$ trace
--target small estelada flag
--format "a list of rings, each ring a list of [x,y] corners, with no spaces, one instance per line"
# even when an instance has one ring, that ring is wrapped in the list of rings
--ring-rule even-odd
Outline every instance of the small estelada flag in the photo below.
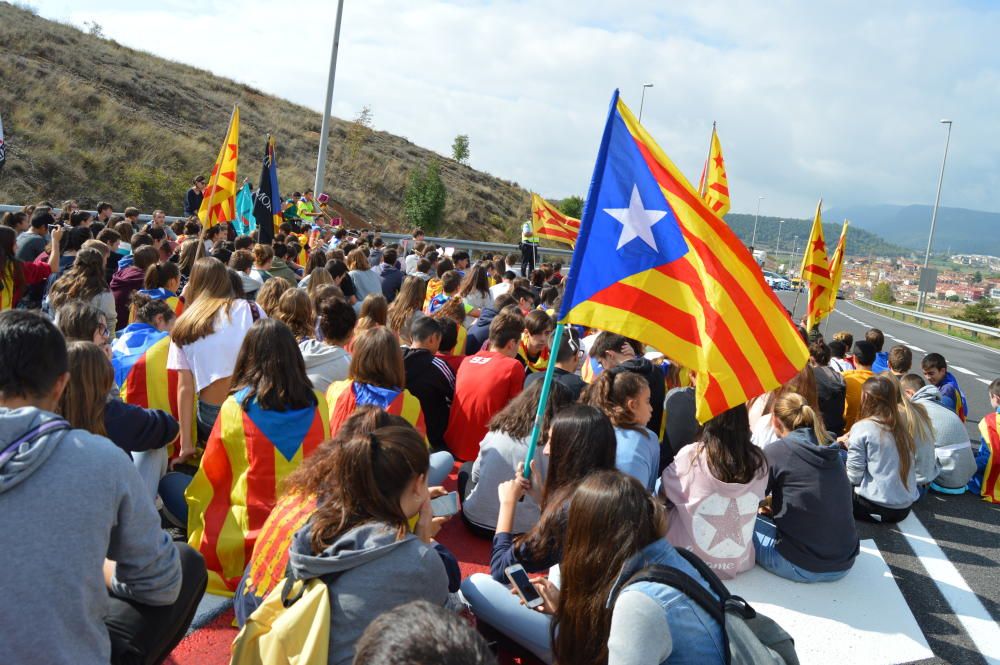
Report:
[[[536,236],[553,240],[562,243],[575,246],[580,227],[580,220],[569,216],[561,212],[554,206],[537,194],[532,194],[532,227]]]

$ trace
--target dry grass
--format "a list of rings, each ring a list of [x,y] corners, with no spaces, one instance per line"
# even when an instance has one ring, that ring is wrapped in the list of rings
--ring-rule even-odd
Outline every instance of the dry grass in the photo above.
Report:
[[[107,199],[118,211],[131,204],[145,211],[163,207],[170,214],[181,214],[182,199],[191,176],[210,171],[234,103],[239,104],[241,115],[240,177],[257,180],[266,133],[276,135],[280,182],[284,193],[311,186],[321,120],[319,114],[211,73],[141,53],[0,1],[0,105],[9,146],[7,166],[0,173],[0,202],[15,203],[76,198],[86,206]],[[333,119],[325,190],[341,205],[348,219],[396,230],[406,229],[402,201],[409,173],[436,155],[401,138],[378,130],[369,134],[353,160],[348,159],[347,135],[351,122]],[[439,156],[448,199],[444,226],[437,233],[477,239],[513,241],[529,211],[529,193],[515,185]]]

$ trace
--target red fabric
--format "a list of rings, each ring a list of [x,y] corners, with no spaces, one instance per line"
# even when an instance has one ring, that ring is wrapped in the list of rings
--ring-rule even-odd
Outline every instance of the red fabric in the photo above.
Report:
[[[457,459],[465,461],[474,460],[477,456],[480,443],[486,433],[489,420],[509,403],[524,388],[524,367],[515,359],[496,352],[482,350],[476,354],[465,358],[457,374],[455,395],[451,409],[449,426],[445,434],[445,441],[449,449]]]
[[[45,262],[37,259],[33,262],[22,262],[21,265],[24,283],[14,290],[12,295],[11,310],[17,305],[21,298],[25,287],[41,283],[47,280],[51,274],[51,270],[46,258]]]
[[[437,353],[435,356],[445,362],[456,376],[462,363],[467,356],[463,355],[456,355]]]

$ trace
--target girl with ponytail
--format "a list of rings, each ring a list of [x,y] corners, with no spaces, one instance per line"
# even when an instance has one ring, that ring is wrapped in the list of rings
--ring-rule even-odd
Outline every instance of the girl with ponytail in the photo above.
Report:
[[[915,464],[915,444],[905,418],[899,411],[899,391],[891,379],[879,374],[864,381],[857,420],[846,437],[847,457],[846,465],[848,478],[854,487],[854,515],[857,519],[895,523],[905,519],[913,502],[919,497]]]
[[[940,472],[940,468],[935,455],[935,432],[929,415],[923,404],[913,402],[906,396],[898,378],[889,371],[883,375],[893,381],[899,401],[898,406],[900,414],[914,443],[915,452],[914,461],[916,481],[920,498],[926,493],[928,487],[937,477]]]
[[[184,300],[178,295],[181,281],[181,273],[177,264],[169,262],[151,264],[147,269],[144,278],[144,288],[138,291],[153,300],[162,300],[167,303],[176,316],[180,316],[184,308]],[[135,313],[133,309],[130,313],[130,323],[135,322]]]
[[[771,517],[759,516],[755,526],[753,540],[758,565],[779,576],[803,583],[835,581],[845,576],[850,569],[858,552],[858,538],[852,513],[852,491],[837,447],[828,445],[830,440],[819,412],[800,394],[792,392],[779,396],[772,405],[771,425],[780,438],[764,451],[768,463],[767,500],[764,510]]]
[[[388,426],[347,439],[333,449],[330,474],[318,499],[318,507],[309,524],[295,535],[289,556],[289,570],[299,579],[323,578],[329,590],[331,613],[331,636],[328,660],[329,665],[348,665],[352,662],[355,643],[369,623],[382,613],[410,601],[424,600],[443,607],[449,594],[449,567],[443,562],[452,557],[433,541],[439,525],[433,521],[427,482],[429,455],[423,439],[412,427]],[[412,532],[408,524],[415,517],[419,518]]]

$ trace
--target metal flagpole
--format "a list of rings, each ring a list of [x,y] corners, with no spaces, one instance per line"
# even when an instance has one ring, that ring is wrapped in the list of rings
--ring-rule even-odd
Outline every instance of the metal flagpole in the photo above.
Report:
[[[339,0],[336,18],[330,65],[323,114],[314,188],[315,195],[318,196],[323,190],[329,134],[329,128],[332,110],[332,101],[337,60],[339,48],[339,39],[343,12],[344,0]]]
[[[550,391],[556,365],[556,357],[561,344],[561,340],[564,328],[567,324],[561,324],[556,326],[552,340],[549,359],[545,374],[530,440],[524,463],[523,477],[527,479],[531,476],[530,464],[535,455],[538,442],[540,437],[544,413]]]

